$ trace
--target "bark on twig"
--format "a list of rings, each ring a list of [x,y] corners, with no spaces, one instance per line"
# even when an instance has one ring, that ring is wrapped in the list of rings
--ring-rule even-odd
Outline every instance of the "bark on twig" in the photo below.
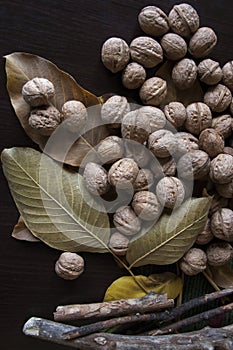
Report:
[[[31,318],[25,323],[23,330],[25,334],[31,336],[53,342],[59,344],[66,345],[77,349],[84,350],[151,350],[212,350],[217,349],[226,350],[233,349],[233,325],[222,328],[205,328],[197,332],[193,332],[178,334],[163,335],[154,337],[150,336],[126,336],[104,333],[97,333],[84,337],[73,340],[65,340],[61,338],[61,335],[66,332],[70,331],[76,327],[74,327],[39,318]]]
[[[142,298],[130,299],[124,299],[116,301],[108,302],[85,304],[80,304],[60,306],[56,307],[56,312],[54,312],[54,320],[63,322],[66,321],[73,321],[80,320],[108,318],[138,313],[154,312],[170,307],[174,305],[173,299],[167,299],[166,295],[150,293]]]

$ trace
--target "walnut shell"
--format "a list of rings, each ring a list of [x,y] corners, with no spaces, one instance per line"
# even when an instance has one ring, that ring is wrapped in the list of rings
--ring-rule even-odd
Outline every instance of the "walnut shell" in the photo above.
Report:
[[[202,232],[197,236],[196,241],[195,243],[200,245],[204,245],[210,242],[213,238],[214,237],[211,231],[210,223],[210,219],[208,218],[206,222],[205,226]]]
[[[113,164],[109,170],[108,177],[109,183],[110,183],[114,186],[118,187],[120,189],[126,189],[130,187],[134,182],[135,181],[139,171],[139,169],[136,162],[132,159],[128,158],[122,158]]]
[[[88,114],[87,115],[87,110],[85,106],[82,102],[74,100],[71,100],[64,103],[61,111],[63,120],[63,126],[65,126],[66,130],[68,130],[73,133],[78,133],[83,127],[86,123]]]
[[[207,128],[211,127],[212,119],[212,114],[207,104],[201,102],[197,102],[191,104],[187,106],[186,111],[186,115],[185,128],[190,132],[196,135],[199,135],[201,131]]]
[[[129,48],[127,44],[123,39],[117,37],[114,37],[107,39],[104,43],[101,50],[101,55],[102,61],[105,67],[111,71],[113,73],[119,72],[120,71],[125,68],[125,67],[129,61],[130,57],[130,52]]]
[[[102,105],[101,110],[101,117],[103,122],[112,126],[110,127],[120,127],[123,118],[125,114],[126,114],[130,111],[130,107],[126,97],[121,96],[117,95],[115,95],[111,97]]]
[[[140,191],[144,191],[149,190],[152,186],[154,182],[154,177],[152,172],[151,171],[151,170],[145,168],[141,168],[143,169],[140,169],[136,178],[133,184],[134,190],[136,192]]]
[[[211,161],[210,170],[210,177],[213,182],[219,184],[226,184],[230,182],[233,178],[233,158],[231,155],[225,154],[221,153],[223,154],[220,154]]]
[[[135,234],[139,232],[141,228],[141,223],[139,219],[136,215],[132,208],[129,206],[123,206],[119,208],[118,208],[115,213],[113,217],[113,222],[116,228],[123,234],[127,236],[130,236]]]
[[[193,33],[199,28],[199,17],[197,11],[190,5],[185,3],[181,3],[183,4],[176,5],[173,7],[168,16],[171,29],[176,33],[184,37],[188,37]]]
[[[166,118],[162,110],[159,108],[152,106],[144,106],[140,108],[139,109],[138,111],[141,117],[142,118],[147,117],[145,118],[149,118],[150,129],[150,133],[151,133],[158,130],[163,128],[166,124]]]
[[[168,32],[169,28],[168,18],[166,14],[159,8],[155,6],[147,6],[142,9],[138,16],[138,18],[139,24],[142,30],[147,34],[153,36],[160,36]]]
[[[222,112],[226,110],[229,106],[231,102],[232,98],[231,92],[230,91],[226,86],[221,84],[217,84],[217,85],[208,89],[204,96],[204,102],[209,106],[212,111],[217,112]]]
[[[155,40],[149,37],[143,36],[141,36],[136,38],[131,42],[130,47],[130,52],[132,60],[140,64],[146,68],[152,68],[158,65],[163,59],[163,52],[162,48],[159,43]]]
[[[213,118],[211,126],[221,135],[225,138],[227,138],[231,135],[232,131],[233,119],[230,114],[226,114]]]
[[[146,72],[143,66],[135,62],[132,62],[127,65],[122,74],[122,85],[129,89],[136,89],[140,87],[144,82],[146,79]]]
[[[184,132],[178,132],[177,134],[176,132],[177,144],[177,148],[176,155],[179,157],[193,150],[197,150],[199,149],[198,140],[195,136],[190,133]]]
[[[211,59],[206,59],[202,61],[201,61],[198,66],[197,69],[198,69],[198,73],[199,79],[203,82],[208,85],[214,85],[220,82],[222,78],[223,74],[219,62],[217,62]]]
[[[215,237],[216,237],[225,241],[232,242],[233,242],[233,212],[231,209],[227,208],[222,208],[213,214],[211,218],[211,230]]]
[[[151,78],[146,80],[142,86],[139,92],[140,99],[142,100],[143,104],[157,106],[163,101],[167,93],[167,85],[166,81],[158,77],[153,77]]]
[[[183,90],[187,89],[193,86],[197,78],[197,68],[196,64],[193,60],[188,58],[185,58],[176,63],[172,70],[172,79],[174,83],[178,89]]]
[[[224,140],[222,136],[214,129],[210,128],[206,128],[208,129],[203,130],[200,135],[199,138],[199,148],[207,153],[212,158],[216,157],[219,154],[223,152],[224,146]]]
[[[117,136],[108,136],[99,143],[96,150],[99,158],[102,163],[105,164],[110,164],[118,160],[123,157],[124,151],[124,144],[122,138],[121,138]]]
[[[90,162],[86,164],[83,175],[83,178],[88,191],[94,195],[102,195],[108,192],[110,188],[110,186],[108,180],[108,174],[106,170],[100,165],[96,163],[92,162]]]
[[[225,154],[227,154],[233,156],[233,148],[231,147],[224,147],[223,152]]]
[[[158,162],[151,162],[151,171],[152,171],[154,175],[156,180],[158,180],[164,177],[165,176],[175,176],[176,170],[176,163],[172,156],[167,158],[160,158],[159,157]]]
[[[178,129],[179,128],[183,125],[186,119],[186,109],[184,105],[182,103],[178,102],[170,102],[169,104],[164,107],[164,113],[168,121],[169,122],[176,128]]]
[[[196,58],[201,58],[207,56],[213,49],[216,46],[217,42],[217,37],[213,29],[212,29],[208,27],[200,27],[196,32],[191,38],[189,42],[189,46],[188,51],[189,49],[190,54]]]
[[[151,134],[148,139],[148,147],[153,154],[157,157],[160,158],[164,158],[168,157],[176,152],[177,146],[177,141],[175,135],[170,131],[163,129],[156,131]]]
[[[75,253],[67,252],[63,252],[60,256],[55,265],[55,271],[58,276],[66,280],[73,280],[77,278],[83,273],[84,269],[84,262],[83,258],[79,255]]]
[[[191,276],[196,275],[206,269],[207,259],[206,253],[202,250],[198,248],[192,248],[187,252],[186,252],[180,262],[180,267],[183,272],[187,275]]]
[[[202,178],[209,173],[210,165],[210,159],[207,153],[201,150],[193,150],[183,155],[179,160],[177,164],[177,166],[178,176],[185,179],[192,179],[197,180]]]
[[[233,93],[233,61],[229,61],[224,65],[222,69],[223,77],[223,82]]]
[[[180,36],[174,33],[168,33],[163,36],[160,42],[163,49],[166,57],[170,60],[179,60],[185,57],[185,56],[187,52],[187,45],[184,39]]]
[[[221,196],[217,193],[214,193],[213,197],[212,198],[211,204],[209,212],[209,215],[212,216],[215,212],[224,207],[227,207],[228,205],[228,199]]]
[[[216,189],[220,196],[224,197],[225,198],[229,198],[229,199],[233,198],[233,180],[232,178],[231,182],[224,184],[216,184]]]
[[[22,95],[25,101],[32,107],[37,107],[45,105],[48,105],[50,100],[55,95],[55,91],[53,83],[47,79],[43,78],[36,77],[24,84],[22,88]]]
[[[138,165],[138,166],[142,168],[147,166],[150,161],[151,157],[151,154],[148,149],[144,146],[134,141],[131,141],[125,140],[125,150],[124,157],[133,159]]]
[[[133,209],[139,218],[146,221],[150,221],[158,219],[159,216],[161,212],[161,206],[157,199],[156,195],[152,192],[148,191],[140,191],[135,194],[133,198],[132,205]]]
[[[129,239],[119,232],[115,232],[111,235],[109,243],[109,247],[113,252],[115,254],[119,256],[123,256],[126,255],[129,243]]]
[[[182,203],[184,199],[185,195],[185,191],[184,187],[182,183],[178,178],[174,177],[163,177],[158,183],[156,187],[156,194],[160,202],[163,206],[167,208],[172,209],[175,207],[179,207]]]
[[[28,120],[30,127],[37,131],[40,134],[46,136],[50,136],[53,132],[58,126],[61,122],[61,115],[59,111],[54,107],[52,106],[48,106],[50,107],[41,107],[37,109],[33,109]]]
[[[212,243],[211,245],[209,245],[206,251],[207,259],[208,264],[212,266],[221,266],[229,262],[231,259],[233,255],[233,249],[231,245],[229,243],[225,242],[220,242],[216,243]]]
[[[123,117],[121,127],[121,133],[123,138],[133,140],[142,144],[147,140],[151,130],[150,125],[150,118],[146,115],[141,115],[140,110],[141,109],[137,109],[128,113]]]

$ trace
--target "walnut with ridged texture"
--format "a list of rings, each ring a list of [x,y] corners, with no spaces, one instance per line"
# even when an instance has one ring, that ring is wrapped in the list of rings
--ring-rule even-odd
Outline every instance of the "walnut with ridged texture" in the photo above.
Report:
[[[212,158],[216,157],[218,154],[223,153],[224,147],[224,141],[223,137],[214,129],[212,128],[208,128],[204,130],[200,133],[199,140],[199,148],[207,153]]]
[[[139,88],[143,84],[146,79],[146,72],[143,66],[138,63],[134,62],[132,62],[127,65],[122,74],[122,85],[128,89],[135,89]]]
[[[145,36],[141,36],[134,39],[133,40],[130,44],[130,52],[132,60],[142,65],[143,67],[148,68],[152,68],[158,65],[163,59],[163,51],[161,46],[157,41],[152,38]]]
[[[172,70],[172,79],[174,83],[179,90],[185,90],[193,86],[197,78],[197,67],[195,62],[191,59],[187,58],[183,58],[183,59],[176,63]]]
[[[222,84],[217,84],[216,86],[210,87],[207,91],[204,96],[204,103],[208,105],[210,109],[214,112],[224,112],[229,106],[232,100],[232,96],[231,92],[228,87]]]
[[[122,139],[122,138],[112,135],[114,136],[109,136],[102,140],[98,145],[96,149],[98,156],[100,160],[103,164],[110,164],[118,160],[123,157],[124,151],[124,143]]]
[[[231,155],[222,153],[217,156],[211,161],[210,170],[210,177],[213,182],[219,184],[225,184],[230,183],[233,179],[233,158]]]
[[[164,113],[168,122],[172,124],[174,127],[178,129],[178,128],[182,127],[186,119],[186,109],[184,105],[180,102],[170,102],[169,104],[164,107]]]
[[[191,180],[197,180],[202,178],[208,174],[210,170],[210,159],[207,153],[201,150],[195,150],[188,152],[182,156],[179,160],[177,164],[177,168],[178,176],[184,179]]]
[[[54,107],[53,106],[50,106],[46,107],[41,107],[37,109],[33,109],[30,114],[30,116],[28,120],[30,127],[40,134],[46,136],[50,136],[55,130],[59,125],[61,122],[61,115],[59,111]]]
[[[101,116],[102,120],[105,124],[109,124],[112,128],[119,128],[123,119],[124,115],[130,112],[130,106],[127,100],[124,96],[115,95],[111,97],[102,105],[101,110]]]
[[[132,203],[132,207],[135,212],[139,218],[146,221],[150,221],[158,219],[161,212],[161,206],[156,196],[153,192],[147,191],[139,191],[134,195]]]
[[[210,223],[210,219],[208,218],[206,222],[205,226],[201,233],[197,236],[196,241],[195,243],[200,245],[204,245],[209,243],[214,237],[211,231]]]
[[[122,256],[126,255],[129,243],[129,239],[121,233],[119,232],[113,232],[111,236],[108,245],[112,252],[118,256]]]
[[[223,74],[219,62],[217,62],[211,59],[205,59],[199,63],[197,68],[198,70],[198,74],[200,81],[208,85],[214,85],[220,82],[222,78]]]
[[[157,106],[163,101],[167,94],[167,85],[166,81],[158,77],[153,77],[146,80],[140,89],[139,94],[140,98],[143,103],[143,104],[148,105]]]
[[[185,125],[186,130],[195,135],[199,135],[201,131],[202,131],[207,128],[211,127],[212,119],[212,114],[207,104],[200,102],[196,102],[188,105],[186,109],[186,120],[184,125]]]
[[[233,61],[229,61],[224,65],[222,69],[223,75],[223,82],[233,93]]]
[[[185,191],[184,187],[182,183],[178,178],[174,177],[163,177],[158,183],[156,187],[156,194],[159,201],[165,208],[174,209],[172,208],[177,208],[181,205],[184,200],[185,195]]]
[[[139,24],[141,28],[146,34],[157,37],[162,35],[168,32],[169,30],[169,24],[167,15],[158,7],[154,6],[147,6],[142,9],[139,14],[138,17]]]
[[[102,195],[108,192],[110,188],[110,186],[108,180],[108,174],[106,170],[100,165],[96,163],[92,162],[88,162],[90,163],[87,163],[84,170],[83,177],[85,184],[86,187],[91,194],[98,196]]]
[[[207,266],[207,258],[206,254],[202,249],[196,248],[190,248],[192,249],[188,250],[180,261],[180,268],[186,275],[193,276],[205,270]]]
[[[25,101],[32,107],[38,107],[44,105],[48,105],[51,98],[55,95],[55,91],[53,83],[47,79],[38,77],[36,77],[24,84],[22,88],[22,94]]]
[[[109,170],[108,175],[108,177],[109,183],[116,187],[120,189],[126,189],[133,185],[134,181],[135,181],[138,174],[139,170],[137,163],[132,159],[128,158],[122,158],[113,164]]]
[[[232,133],[233,119],[230,114],[226,114],[213,118],[211,127],[214,129],[221,135],[225,138],[228,138],[231,134]]]
[[[164,51],[165,56],[170,60],[180,60],[180,59],[184,58],[187,52],[187,45],[184,39],[180,36],[174,33],[168,33],[163,36],[160,43]]]
[[[60,256],[55,265],[55,271],[58,276],[66,280],[73,280],[77,278],[83,273],[84,269],[84,259],[79,255],[75,253],[67,252],[63,252]]]
[[[169,23],[172,30],[176,33],[184,37],[188,38],[192,33],[196,32],[199,27],[199,16],[197,12],[190,4],[182,3],[181,4],[175,5],[170,12],[168,17],[169,19]]]
[[[128,44],[121,38],[116,37],[112,37],[108,39],[107,39],[104,43],[101,50],[101,55],[102,61],[105,67],[111,71],[112,73],[116,73],[124,69],[128,63],[130,58],[130,52]]]
[[[206,251],[207,259],[208,264],[212,266],[221,266],[229,262],[230,262],[231,259],[233,255],[233,250],[232,245],[226,242],[219,242],[217,243],[213,243],[209,245]]]
[[[176,136],[172,132],[165,129],[161,129],[161,130],[156,131],[151,134],[148,139],[148,147],[149,149],[156,157],[161,158],[165,158],[169,157],[176,152],[177,148],[177,143]]]
[[[72,133],[77,133],[82,130],[87,121],[88,114],[85,106],[82,102],[75,100],[71,100],[64,103],[61,110],[63,121],[63,126]]]
[[[152,187],[154,182],[154,178],[153,174],[150,169],[142,168],[139,171],[137,176],[133,184],[134,190],[136,192],[140,191],[144,191],[148,190]]]
[[[147,140],[149,135],[151,131],[150,124],[150,118],[146,115],[141,115],[140,110],[141,109],[137,109],[135,110],[130,112],[125,115],[122,120],[121,129],[122,138],[132,140],[142,144]]]
[[[141,117],[142,118],[147,117],[145,118],[149,118],[150,129],[150,133],[154,133],[153,132],[163,128],[166,124],[166,118],[163,111],[160,108],[152,106],[144,106],[140,108],[139,109],[139,113]]]
[[[213,214],[211,218],[211,230],[214,236],[222,240],[229,242],[233,242],[233,212],[231,209],[227,208],[222,208]]]
[[[127,236],[131,236],[139,232],[141,228],[141,222],[139,218],[138,218],[133,210],[130,206],[121,206],[123,207],[118,208],[114,214],[113,217],[113,222],[117,230],[121,232],[123,234]]]

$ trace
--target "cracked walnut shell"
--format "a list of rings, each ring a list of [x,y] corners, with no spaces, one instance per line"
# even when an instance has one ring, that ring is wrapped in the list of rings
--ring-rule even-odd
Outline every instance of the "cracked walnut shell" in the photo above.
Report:
[[[79,255],[75,253],[67,252],[63,252],[60,256],[55,265],[55,271],[58,276],[66,280],[73,280],[77,278],[83,273],[84,269],[84,262],[83,258]]]

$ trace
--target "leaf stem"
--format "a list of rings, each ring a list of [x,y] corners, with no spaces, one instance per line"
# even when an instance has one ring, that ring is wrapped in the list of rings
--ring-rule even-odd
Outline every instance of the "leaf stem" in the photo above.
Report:
[[[213,280],[208,274],[206,271],[203,271],[202,273],[203,275],[214,289],[216,291],[221,291],[221,290]]]

